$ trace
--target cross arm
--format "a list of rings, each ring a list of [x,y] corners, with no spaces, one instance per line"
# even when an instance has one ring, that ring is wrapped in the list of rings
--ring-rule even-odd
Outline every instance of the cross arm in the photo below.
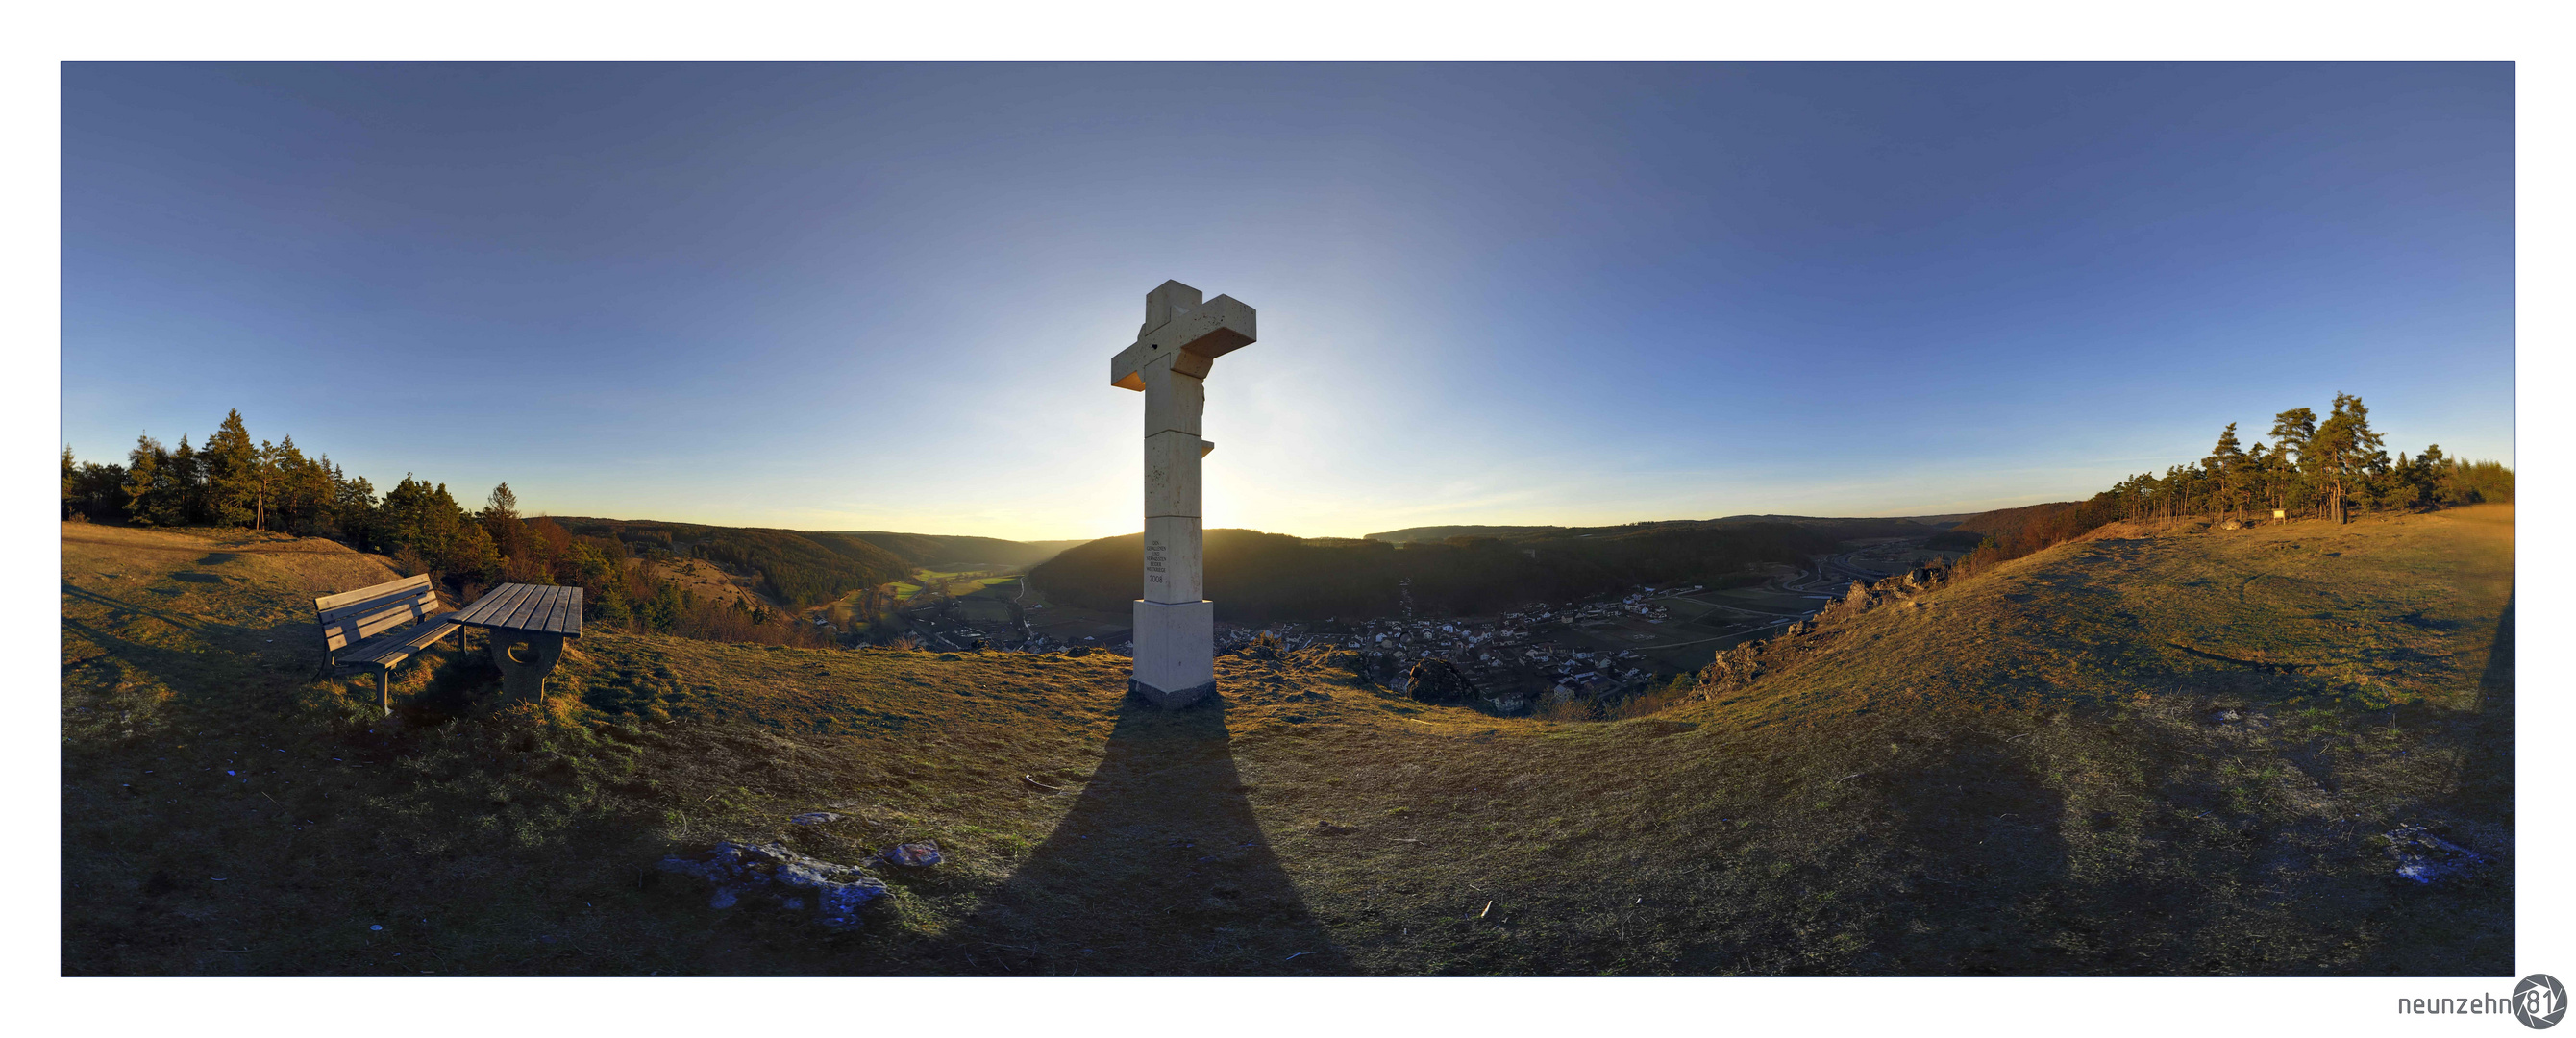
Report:
[[[1118,387],[1141,391],[1145,388],[1143,370],[1169,355],[1175,371],[1204,378],[1215,358],[1256,341],[1256,310],[1223,294],[1146,332],[1112,359],[1111,382]]]

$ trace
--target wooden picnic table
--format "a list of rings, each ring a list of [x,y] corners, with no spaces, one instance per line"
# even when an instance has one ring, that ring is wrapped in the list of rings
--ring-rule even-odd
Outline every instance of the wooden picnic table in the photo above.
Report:
[[[490,590],[472,604],[446,618],[448,623],[486,629],[491,657],[503,672],[505,692],[515,698],[534,700],[542,696],[544,680],[559,660],[564,639],[580,637],[583,606],[582,589],[576,586],[504,584]]]

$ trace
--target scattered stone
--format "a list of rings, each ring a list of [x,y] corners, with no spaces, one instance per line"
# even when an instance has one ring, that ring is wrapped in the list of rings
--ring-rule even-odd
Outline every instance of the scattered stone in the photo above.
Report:
[[[1341,825],[1328,820],[1319,820],[1316,824],[1316,830],[1319,835],[1334,836],[1345,835],[1356,831],[1355,827]]]
[[[889,864],[906,867],[924,867],[939,865],[944,858],[935,842],[900,844],[880,854],[880,858]]]
[[[2240,720],[2241,716],[2237,710],[2231,709],[2222,709],[2212,714],[2212,721],[2219,723],[2231,723]]]
[[[2238,521],[2230,519],[2221,524],[2221,528],[2227,530],[2236,530],[2242,528],[2242,524]]]
[[[2419,884],[2432,884],[2442,880],[2466,875],[2486,861],[2482,856],[2434,835],[2422,825],[2408,824],[2384,834],[2391,844],[2391,852],[2397,862],[2396,875]]]
[[[791,816],[790,821],[799,825],[816,825],[838,821],[846,816],[837,813],[828,811],[812,811]]]
[[[1062,654],[1069,658],[1085,658],[1093,653],[1092,647],[1076,645],[1065,649]]]
[[[742,896],[768,891],[787,909],[803,911],[806,897],[812,897],[819,923],[837,929],[859,926],[858,911],[863,905],[888,893],[885,884],[856,867],[811,858],[776,843],[753,845],[723,841],[699,855],[666,857],[658,864],[661,870],[705,879],[715,887],[710,908],[731,909]]]

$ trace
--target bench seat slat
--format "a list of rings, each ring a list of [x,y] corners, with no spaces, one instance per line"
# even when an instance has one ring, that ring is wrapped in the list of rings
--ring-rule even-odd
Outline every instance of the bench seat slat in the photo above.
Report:
[[[408,598],[385,604],[380,609],[371,612],[346,614],[336,619],[325,622],[326,647],[335,652],[347,646],[392,629],[435,615],[447,615],[435,598]]]
[[[457,625],[447,622],[447,614],[441,614],[414,627],[373,638],[340,654],[339,659],[343,664],[376,666],[389,669],[429,646],[445,638],[458,629]]]

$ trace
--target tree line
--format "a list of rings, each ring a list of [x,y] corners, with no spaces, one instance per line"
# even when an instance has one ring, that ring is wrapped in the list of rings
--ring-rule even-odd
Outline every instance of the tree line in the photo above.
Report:
[[[325,455],[306,456],[290,436],[254,441],[236,408],[197,446],[183,435],[175,448],[142,434],[122,464],[77,461],[70,446],[61,453],[64,519],[164,527],[244,528],[337,540],[354,548],[385,554],[404,575],[428,573],[443,583],[457,602],[469,602],[497,583],[576,585],[584,588],[585,622],[711,639],[786,644],[824,644],[827,635],[785,611],[702,599],[664,576],[659,565],[677,556],[673,550],[635,552],[621,536],[574,533],[550,517],[523,517],[507,482],[494,487],[479,510],[463,508],[444,485],[407,474],[380,497],[368,478],[348,474]]]
[[[2210,454],[2196,462],[2168,467],[2163,474],[2138,473],[2085,500],[1986,513],[1961,523],[1951,536],[1959,541],[1974,538],[1975,549],[1959,562],[1963,572],[1972,572],[2082,535],[2111,522],[2192,518],[2244,520],[2282,517],[2318,517],[2340,525],[2356,513],[2422,509],[2472,503],[2513,501],[2514,472],[2500,463],[2452,458],[2434,443],[2412,457],[2401,451],[2392,459],[2361,398],[2338,392],[2322,420],[2310,407],[2291,408],[2276,415],[2266,440],[2243,446],[2234,422],[2223,428]]]

